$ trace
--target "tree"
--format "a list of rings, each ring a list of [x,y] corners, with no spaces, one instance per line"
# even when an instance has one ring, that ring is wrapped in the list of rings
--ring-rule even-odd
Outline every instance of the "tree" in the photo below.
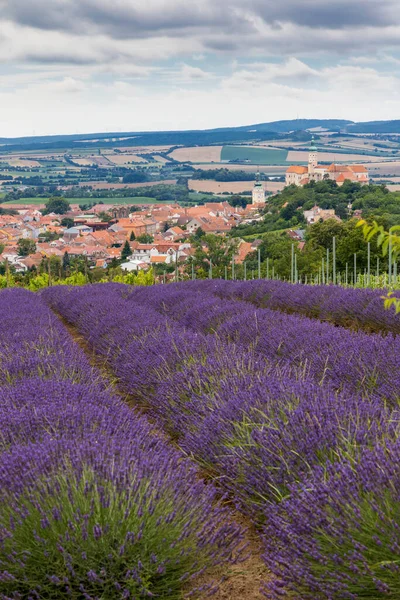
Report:
[[[126,261],[132,254],[132,251],[128,240],[126,240],[121,253],[121,259],[122,261]]]
[[[68,229],[73,227],[74,225],[74,221],[72,218],[64,217],[61,221],[60,225]]]
[[[205,234],[204,230],[200,227],[198,227],[194,235],[194,238],[198,240],[205,236]]]
[[[19,239],[17,244],[18,252],[19,256],[23,256],[25,257],[36,252],[36,244],[34,240],[26,239],[24,238],[20,238],[22,239]]]
[[[43,242],[49,242],[60,239],[61,236],[57,233],[52,231],[45,231],[47,232],[40,233],[39,236],[38,241],[42,243]]]
[[[68,252],[65,252],[63,256],[62,263],[62,268],[65,274],[69,269],[70,267],[70,258]]]
[[[329,219],[324,222],[313,224],[308,230],[306,236],[306,240],[315,250],[318,246],[332,250],[333,241],[333,237],[337,237],[337,240],[345,236],[345,229],[343,224],[335,219]]]
[[[208,273],[212,263],[213,273],[213,277],[222,277],[224,273],[224,268],[229,266],[232,261],[232,257],[237,253],[238,245],[238,241],[231,238],[227,238],[220,235],[208,234],[199,239],[193,238],[193,243],[195,251],[192,261],[195,267],[200,269],[204,273]]]
[[[148,177],[146,173],[142,170],[138,169],[136,169],[131,172],[123,177],[123,183],[141,183],[146,182],[148,181]]]
[[[52,279],[60,277],[61,271],[62,261],[60,257],[54,256],[43,258],[41,263],[40,268],[41,273],[51,274]]]
[[[130,241],[135,241],[136,238],[134,232],[132,231],[130,235]]]
[[[252,200],[251,198],[247,198],[239,195],[233,195],[228,199],[228,203],[233,207],[237,207],[238,206],[244,209],[249,204],[251,204]]]
[[[51,197],[46,203],[46,207],[42,214],[44,215],[52,213],[59,214],[64,214],[70,211],[70,204],[65,198],[61,197]]]
[[[154,239],[151,235],[147,234],[143,234],[137,237],[137,242],[145,244],[149,244],[153,243]]]
[[[102,222],[109,222],[112,220],[112,216],[108,213],[104,211],[103,211],[99,213],[99,218],[100,218]]]

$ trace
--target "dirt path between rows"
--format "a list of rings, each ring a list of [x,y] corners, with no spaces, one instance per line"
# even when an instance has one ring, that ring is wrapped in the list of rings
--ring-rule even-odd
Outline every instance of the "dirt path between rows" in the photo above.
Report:
[[[260,600],[265,598],[260,591],[261,583],[270,579],[271,575],[261,557],[262,553],[262,545],[260,536],[251,521],[244,515],[233,509],[232,514],[234,520],[245,528],[244,542],[247,546],[248,557],[244,562],[218,567],[207,572],[192,583],[195,588],[217,581],[221,582],[217,591],[212,594],[213,600]],[[121,391],[114,375],[106,360],[96,354],[78,330],[53,309],[53,311],[62,322],[75,342],[80,346],[89,359],[93,367],[97,368],[106,381],[110,384],[112,391],[121,398],[140,414],[144,414],[154,427],[154,434],[159,436],[169,443],[180,449],[164,431],[159,428],[149,416],[145,406],[137,404],[134,398]],[[195,597],[199,600],[210,598],[210,594],[206,593],[205,595]],[[190,587],[183,592],[190,593]]]

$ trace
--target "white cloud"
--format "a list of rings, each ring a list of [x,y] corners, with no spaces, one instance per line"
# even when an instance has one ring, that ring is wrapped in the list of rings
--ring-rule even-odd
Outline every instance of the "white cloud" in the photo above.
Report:
[[[0,101],[3,108],[0,118],[0,131],[5,135],[32,134],[33,129],[41,133],[70,133],[76,131],[186,129],[241,125],[287,118],[347,118],[355,120],[398,118],[398,104],[400,100],[400,80],[393,76],[386,76],[371,68],[344,66],[314,69],[307,86],[280,80],[277,76],[279,66],[254,63],[253,68],[249,65],[246,72],[242,69],[218,83],[214,81],[208,86],[176,85],[168,88],[151,86],[142,81],[135,82],[119,81],[109,84],[99,82],[87,85],[75,95],[61,93],[63,87],[80,88],[81,81],[62,79],[55,87],[47,82],[40,82],[13,95],[0,94]],[[293,59],[282,64],[282,72],[295,76],[307,69]]]
[[[202,81],[210,79],[211,75],[205,71],[200,68],[191,66],[191,65],[184,64],[177,75],[179,80],[188,82],[193,81]]]
[[[350,118],[356,120],[398,118],[399,82],[396,49],[400,50],[400,3],[396,0],[337,0],[333,4],[322,0],[195,0],[112,0],[0,0],[0,25],[1,135],[28,134],[34,129],[43,133],[92,129],[177,129],[244,124],[297,116]]]

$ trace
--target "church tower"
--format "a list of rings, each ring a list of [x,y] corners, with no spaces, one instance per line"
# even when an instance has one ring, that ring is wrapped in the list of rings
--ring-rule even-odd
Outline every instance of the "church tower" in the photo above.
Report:
[[[314,137],[313,135],[311,145],[309,149],[308,171],[310,179],[314,179],[315,174],[315,170],[318,163],[318,150],[315,143]]]
[[[255,206],[259,206],[261,207],[265,205],[266,199],[265,191],[263,183],[260,180],[260,174],[259,171],[256,175],[256,180],[253,191],[252,196],[252,205]]]

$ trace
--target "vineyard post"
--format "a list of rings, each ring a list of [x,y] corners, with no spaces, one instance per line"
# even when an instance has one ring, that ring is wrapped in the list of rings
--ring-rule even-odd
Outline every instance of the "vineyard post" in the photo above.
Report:
[[[291,249],[291,282],[293,285],[294,281],[294,244],[292,244]]]
[[[370,285],[371,277],[371,244],[372,243],[368,242],[368,265],[367,269],[368,271],[367,282],[368,286]]]
[[[245,261],[244,264],[244,281],[247,281],[247,266]]]
[[[210,259],[210,266],[209,275],[209,279],[212,279],[213,277],[213,270],[212,259]]]
[[[355,252],[354,255],[354,277],[353,282],[354,280],[354,286],[356,285],[357,281],[357,256]]]
[[[192,260],[192,280],[196,279],[195,278],[194,266],[194,262]]]
[[[298,284],[298,277],[297,260],[297,254],[295,254],[294,259],[294,272],[295,278],[294,283]]]
[[[390,234],[389,241],[389,286],[392,282],[392,242],[392,238]]]
[[[335,286],[336,282],[336,238],[334,235],[333,240],[333,283]]]
[[[267,258],[267,279],[269,279],[269,258]]]
[[[328,286],[329,284],[329,277],[330,271],[329,273],[330,261],[330,256],[329,247],[327,250],[326,268],[326,282]]]
[[[261,279],[261,251],[259,247],[258,250],[258,279]]]
[[[346,263],[346,287],[348,284],[348,263]]]
[[[7,257],[5,261],[6,275],[6,284],[7,288],[10,287],[10,276],[9,261]]]
[[[234,282],[235,278],[235,268],[234,255],[232,255],[232,279]]]
[[[322,258],[322,266],[321,270],[322,280],[322,285],[325,285],[325,267],[324,258]]]

